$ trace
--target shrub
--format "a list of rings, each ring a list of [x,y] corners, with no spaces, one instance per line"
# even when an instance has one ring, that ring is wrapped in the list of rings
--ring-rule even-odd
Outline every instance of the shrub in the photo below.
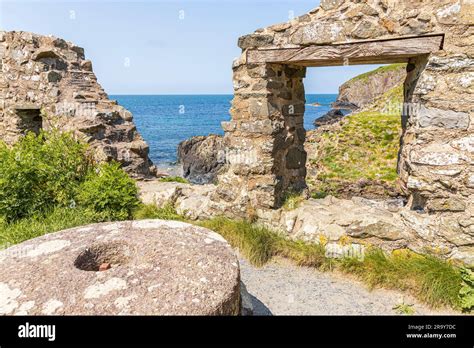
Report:
[[[459,297],[462,310],[468,312],[474,309],[474,272],[466,268],[462,268],[460,271],[462,280],[462,286],[459,292]]]
[[[79,204],[87,209],[88,214],[95,219],[99,221],[124,220],[132,217],[132,213],[139,204],[138,193],[138,189],[134,181],[120,168],[120,164],[114,162],[101,164],[96,170],[92,171],[87,175],[86,179],[80,187],[78,192],[77,199]]]
[[[87,145],[78,142],[70,134],[54,131],[46,133],[42,131],[37,137],[34,133],[29,133],[10,148],[4,143],[0,143],[0,215],[8,222],[17,220],[26,216],[46,211],[54,206],[65,206],[70,204],[77,189],[83,180],[91,164],[90,159],[87,154]]]

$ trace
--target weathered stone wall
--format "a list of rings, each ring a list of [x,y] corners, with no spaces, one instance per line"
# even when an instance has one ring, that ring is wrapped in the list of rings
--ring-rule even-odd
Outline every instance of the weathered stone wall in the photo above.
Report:
[[[449,247],[455,253],[474,253],[474,3],[470,0],[447,0],[425,1],[401,0],[368,0],[363,2],[344,0],[322,0],[320,7],[289,22],[261,29],[238,40],[243,54],[233,64],[235,96],[231,110],[232,120],[223,124],[226,145],[235,152],[233,157],[227,160],[227,171],[220,175],[218,189],[213,199],[229,207],[235,215],[279,207],[286,192],[304,189],[305,164],[303,116],[305,100],[303,82],[306,67],[267,63],[257,64],[246,63],[248,50],[263,49],[301,48],[317,45],[327,45],[433,34],[444,34],[443,49],[426,56],[415,56],[408,61],[405,98],[403,122],[404,130],[399,162],[399,172],[405,190],[410,197],[409,207],[418,214],[407,213],[422,244],[450,240]],[[416,222],[426,220],[421,226]]]
[[[38,132],[42,128],[46,130],[53,128],[75,132],[77,136],[88,142],[94,150],[97,161],[117,160],[122,163],[125,170],[133,176],[141,177],[153,175],[155,169],[148,157],[148,146],[137,131],[131,113],[109,98],[98,82],[93,70],[91,61],[85,59],[83,49],[59,38],[42,36],[26,32],[0,32],[0,138],[10,144],[18,140],[21,135],[28,131]]]
[[[271,208],[280,203],[281,196],[277,193],[286,190],[303,190],[306,186],[304,179],[306,175],[306,153],[304,149],[305,131],[303,125],[303,118],[305,107],[305,97],[303,79],[306,73],[306,68],[280,65],[254,66],[241,65],[237,63],[234,69],[234,78],[235,96],[231,110],[232,121],[223,123],[225,134],[226,156],[230,171],[219,177],[218,194],[228,202],[240,201],[237,205],[241,208],[249,205]]]

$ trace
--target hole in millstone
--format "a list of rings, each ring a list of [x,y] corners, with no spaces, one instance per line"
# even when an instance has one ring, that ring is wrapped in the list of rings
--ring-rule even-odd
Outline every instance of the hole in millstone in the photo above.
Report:
[[[81,252],[74,261],[74,266],[79,269],[85,271],[92,271],[96,272],[101,271],[105,271],[116,266],[125,264],[129,261],[131,254],[131,248],[126,242],[110,242],[108,243],[100,243],[92,245]]]

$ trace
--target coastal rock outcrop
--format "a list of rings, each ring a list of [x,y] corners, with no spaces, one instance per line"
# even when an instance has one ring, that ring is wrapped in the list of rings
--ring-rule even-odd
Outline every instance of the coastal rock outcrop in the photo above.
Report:
[[[155,168],[148,156],[149,147],[138,132],[133,122],[133,116],[130,112],[109,98],[99,83],[92,69],[92,64],[90,60],[85,59],[84,49],[62,39],[50,36],[44,36],[26,32],[0,32],[0,139],[9,144],[16,142],[18,138],[27,132],[38,133],[41,129],[48,130],[54,128],[64,131],[71,131],[79,138],[90,144],[97,162],[115,160],[121,163],[123,168],[132,176],[141,178],[155,175]]]
[[[204,184],[213,183],[216,179],[218,173],[224,164],[225,160],[223,137],[218,135],[211,135],[207,136],[195,136],[180,143],[178,147],[178,162],[183,166],[183,177],[195,184]]]
[[[343,109],[356,110],[364,107],[373,102],[375,99],[396,86],[401,84],[406,78],[406,64],[395,64],[382,67],[356,77],[346,82],[340,86],[337,100],[333,103],[332,107],[336,109]]]
[[[313,123],[315,127],[326,126],[338,122],[344,118],[344,113],[339,109],[333,109],[331,110],[321,117],[317,118]]]

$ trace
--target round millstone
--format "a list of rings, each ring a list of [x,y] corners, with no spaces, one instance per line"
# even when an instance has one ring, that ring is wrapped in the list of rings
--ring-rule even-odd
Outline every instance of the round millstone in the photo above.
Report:
[[[180,222],[156,220],[134,221],[96,224],[70,229],[36,238],[0,251],[0,314],[7,315],[112,315],[116,314],[145,315],[238,315],[240,307],[240,277],[238,259],[229,245],[221,236],[207,229]]]

